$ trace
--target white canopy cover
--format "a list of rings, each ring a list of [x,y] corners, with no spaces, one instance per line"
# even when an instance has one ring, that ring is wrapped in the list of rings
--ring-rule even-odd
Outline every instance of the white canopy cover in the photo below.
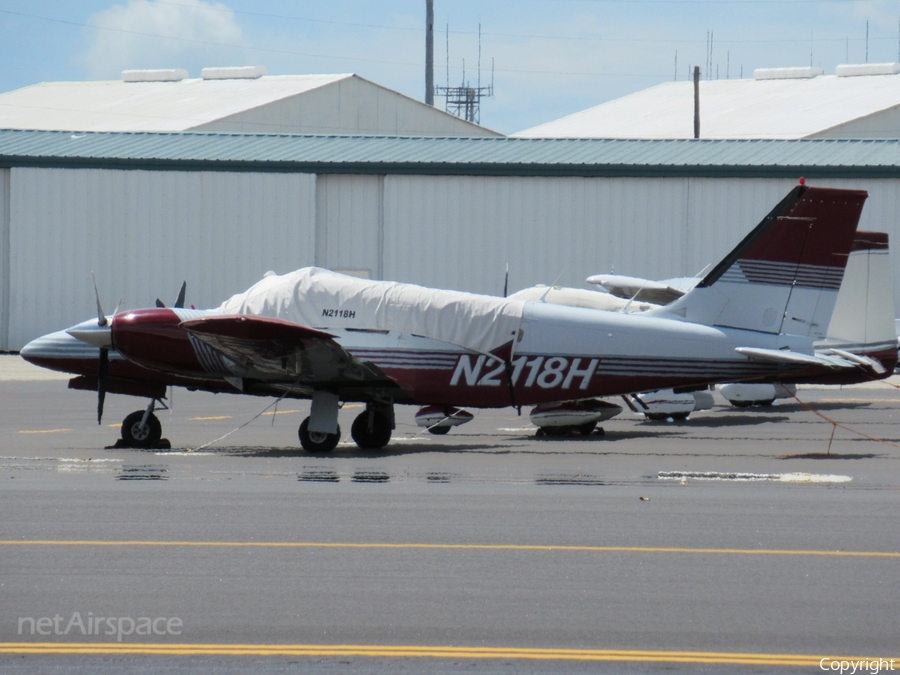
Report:
[[[283,275],[268,275],[246,291],[230,298],[217,309],[224,314],[249,314],[282,319],[313,328],[328,329],[344,328],[393,331],[427,337],[483,353],[488,353],[510,342],[519,332],[525,301],[436,289],[396,282],[364,280],[316,267],[308,267]]]

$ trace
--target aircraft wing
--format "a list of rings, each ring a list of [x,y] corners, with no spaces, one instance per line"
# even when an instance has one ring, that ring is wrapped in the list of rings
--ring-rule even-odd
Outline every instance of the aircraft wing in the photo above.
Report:
[[[739,347],[734,350],[750,359],[797,365],[824,367],[832,369],[858,368],[862,363],[858,360],[866,357],[857,357],[851,360],[837,353],[841,350],[828,350],[828,352],[817,352],[813,355],[804,354],[785,350],[743,347]]]
[[[370,364],[364,364],[343,348],[330,333],[279,319],[246,315],[218,315],[184,321],[180,325],[195,339],[225,356],[245,372],[244,378],[275,382],[287,382],[303,384],[332,382],[337,383],[374,381],[388,379]]]
[[[836,348],[829,348],[821,352],[817,351],[816,354],[833,355],[862,367],[869,368],[879,375],[886,373],[885,367],[877,360],[863,355],[857,354],[844,350]]]
[[[637,301],[665,305],[684,295],[687,289],[681,289],[672,284],[675,280],[669,280],[660,282],[639,278],[621,275],[607,274],[598,274],[587,278],[588,283],[599,285],[615,296],[625,299],[633,299]],[[688,279],[687,283],[693,281],[691,286],[696,285],[696,281]]]

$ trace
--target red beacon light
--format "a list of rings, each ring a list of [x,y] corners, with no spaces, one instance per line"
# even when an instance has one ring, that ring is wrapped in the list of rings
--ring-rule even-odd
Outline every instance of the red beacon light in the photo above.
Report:
[[[801,186],[805,186],[806,182],[806,181],[805,177],[800,177],[799,180],[799,185]]]

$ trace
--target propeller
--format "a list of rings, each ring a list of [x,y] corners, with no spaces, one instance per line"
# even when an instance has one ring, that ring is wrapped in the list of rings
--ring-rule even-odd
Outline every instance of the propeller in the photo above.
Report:
[[[105,344],[99,347],[98,382],[98,404],[97,413],[98,425],[102,423],[102,417],[108,382],[108,371],[109,349]],[[107,327],[109,322],[103,311],[94,273],[92,271],[92,277],[95,293],[98,315],[98,326],[103,327]],[[111,328],[109,332],[111,340]],[[118,311],[118,305],[115,310]]]
[[[175,308],[183,308],[185,300],[186,292],[186,280],[182,284],[174,305],[172,306]],[[165,308],[166,306],[161,299],[157,298],[156,301],[156,306],[159,308]]]

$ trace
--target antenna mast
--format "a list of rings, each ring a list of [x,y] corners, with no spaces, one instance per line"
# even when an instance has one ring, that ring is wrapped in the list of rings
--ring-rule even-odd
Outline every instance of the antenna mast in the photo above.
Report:
[[[445,97],[445,110],[449,113],[480,125],[480,103],[482,98],[493,96],[494,88],[494,71],[492,58],[492,73],[491,84],[487,86],[482,86],[480,76],[481,54],[481,27],[479,23],[478,34],[478,66],[476,86],[470,86],[465,77],[465,63],[463,59],[463,74],[460,86],[449,86],[449,24],[447,28],[447,85],[443,87],[435,87],[435,94]]]

